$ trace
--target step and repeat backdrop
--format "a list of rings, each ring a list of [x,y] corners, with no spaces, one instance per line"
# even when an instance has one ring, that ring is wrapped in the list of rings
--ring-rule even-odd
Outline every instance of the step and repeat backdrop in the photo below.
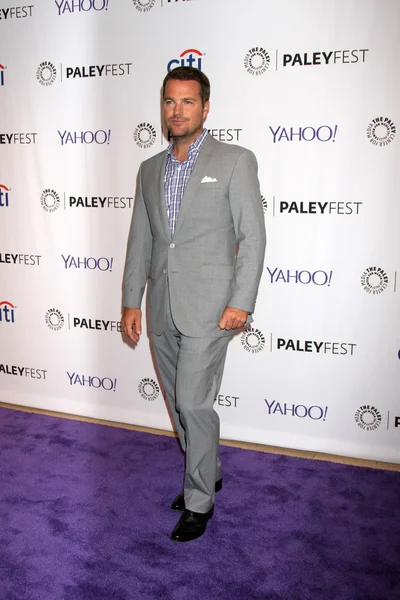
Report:
[[[205,126],[217,140],[250,148],[257,155],[268,243],[253,327],[235,336],[230,344],[223,382],[214,406],[221,417],[221,437],[400,463],[400,297],[399,104],[400,6],[397,0],[249,0],[34,0],[30,5],[3,0],[0,15],[0,401],[9,403],[170,430],[171,426],[145,334],[135,349],[121,335],[121,283],[139,163],[168,147],[161,123],[160,90],[165,72],[179,65],[192,65],[204,71],[211,80],[211,110]]]

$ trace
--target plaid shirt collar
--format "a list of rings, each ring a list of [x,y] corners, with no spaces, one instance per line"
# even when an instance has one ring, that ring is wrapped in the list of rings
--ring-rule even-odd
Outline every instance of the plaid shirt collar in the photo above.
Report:
[[[203,130],[199,137],[189,146],[188,153],[188,158],[192,158],[192,155],[197,156],[208,134],[208,130],[204,127]],[[173,140],[167,148],[167,157],[177,160],[175,156],[172,152],[173,144]]]

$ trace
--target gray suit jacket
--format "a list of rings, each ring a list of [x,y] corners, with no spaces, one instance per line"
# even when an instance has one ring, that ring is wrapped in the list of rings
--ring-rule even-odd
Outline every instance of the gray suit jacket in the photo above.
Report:
[[[191,337],[205,337],[222,335],[218,330],[218,324],[225,306],[231,306],[253,313],[265,254],[265,226],[255,157],[253,153],[241,147],[216,141],[209,135],[203,144],[184,193],[173,240],[171,237],[167,217],[164,188],[166,150],[142,163],[139,172],[133,217],[129,236],[124,278],[123,306],[140,308],[146,283],[149,277],[148,300],[148,317],[150,332],[160,335],[164,329],[168,283],[170,290],[171,311],[176,325],[182,334]],[[202,182],[206,177],[217,181]]]

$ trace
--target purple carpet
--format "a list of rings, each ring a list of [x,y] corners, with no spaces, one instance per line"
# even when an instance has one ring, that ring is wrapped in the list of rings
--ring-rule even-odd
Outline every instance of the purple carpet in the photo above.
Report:
[[[169,541],[169,535],[179,516],[169,509],[170,500],[181,490],[183,460],[176,439],[0,408],[0,600],[400,600],[400,473],[348,466],[222,447],[221,456],[224,469],[224,487],[217,497],[216,511],[203,537],[185,544]]]

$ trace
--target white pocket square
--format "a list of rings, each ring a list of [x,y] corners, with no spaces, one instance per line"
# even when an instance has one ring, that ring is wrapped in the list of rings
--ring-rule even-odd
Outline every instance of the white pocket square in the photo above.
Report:
[[[217,179],[209,177],[210,176],[206,176],[202,179],[201,183],[204,183],[217,182]]]

